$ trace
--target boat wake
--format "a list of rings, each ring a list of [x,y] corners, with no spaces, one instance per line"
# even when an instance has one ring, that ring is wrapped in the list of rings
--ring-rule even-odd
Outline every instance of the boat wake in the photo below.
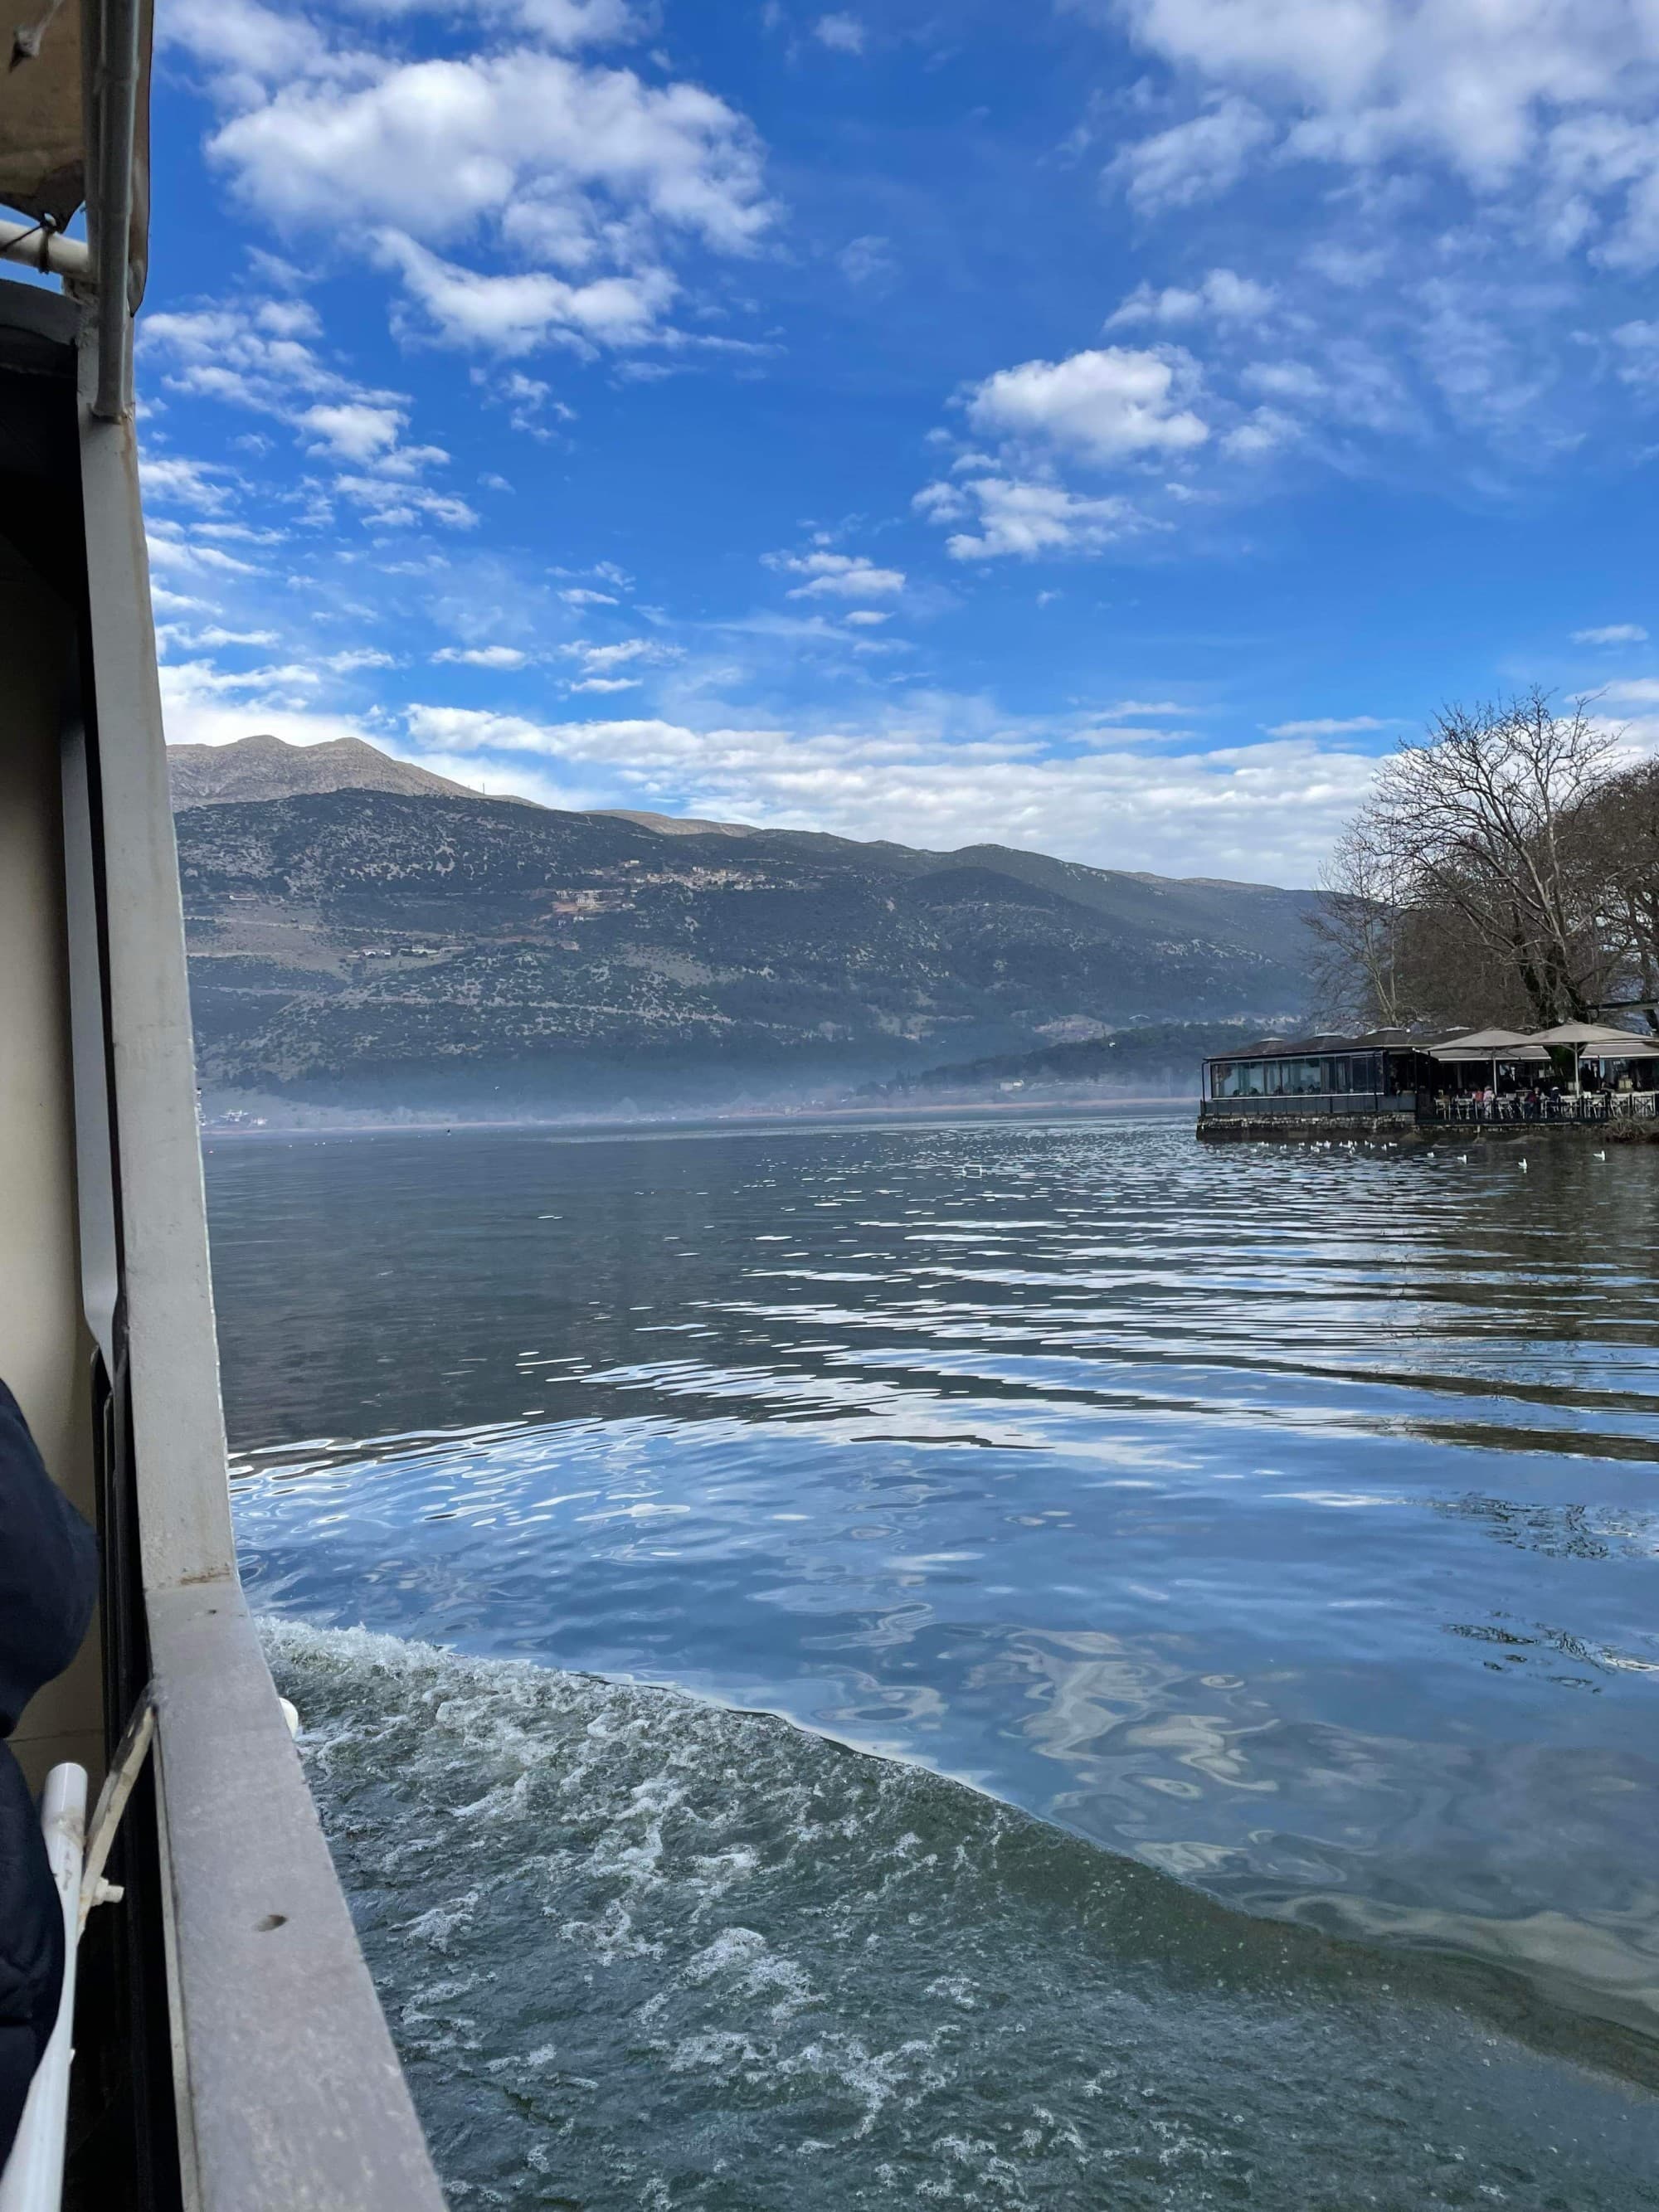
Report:
[[[1517,1982],[1454,1960],[1385,1955],[1237,1913],[1180,1883],[921,1768],[848,1750],[775,1717],[526,1663],[471,1661],[416,1642],[271,1618],[263,1630],[278,1686],[300,1706],[309,1776],[453,2205],[811,2212],[868,2204],[1138,2209],[1527,2207],[1580,2212],[1659,2207],[1659,2069],[1642,2039],[1557,2012]]]

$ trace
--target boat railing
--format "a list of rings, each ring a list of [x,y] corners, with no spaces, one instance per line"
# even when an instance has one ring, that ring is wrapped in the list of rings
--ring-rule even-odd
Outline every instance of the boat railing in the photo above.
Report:
[[[82,332],[79,483],[95,737],[95,805],[65,836],[72,882],[95,875],[102,901],[88,908],[86,988],[78,990],[92,1048],[75,1060],[78,1112],[98,1109],[105,1167],[80,1179],[82,1251],[118,1250],[122,1321],[112,1495],[130,1522],[106,1631],[131,1624],[144,1652],[144,1674],[127,1686],[128,1711],[148,1683],[155,1723],[143,1804],[150,1808],[154,1871],[183,2200],[195,2212],[302,2206],[362,2212],[443,2212],[438,2184],[236,1570],[213,1315],[179,890],[131,418],[101,422],[85,402],[97,367]],[[82,1274],[89,1328],[101,1345],[110,1316],[95,1306],[96,1267]],[[72,951],[80,901],[70,897]]]

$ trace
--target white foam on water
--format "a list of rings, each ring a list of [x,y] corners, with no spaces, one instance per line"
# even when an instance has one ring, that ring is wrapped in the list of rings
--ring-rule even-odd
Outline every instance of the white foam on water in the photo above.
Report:
[[[457,1656],[384,1636],[268,1620],[265,1642],[280,1684],[305,1712],[307,1765],[453,2205],[830,2212],[861,2203],[940,2203],[1033,2212],[1175,2212],[1230,2203],[1291,2212],[1325,2204],[1420,2212],[1500,2201],[1527,2212],[1659,2212],[1659,2112],[1622,2045],[1529,2012],[1523,1996],[1431,1961],[1380,1960],[1306,1931],[1244,1919],[1172,1882],[922,1770],[850,1752],[780,1720],[636,1685]]]

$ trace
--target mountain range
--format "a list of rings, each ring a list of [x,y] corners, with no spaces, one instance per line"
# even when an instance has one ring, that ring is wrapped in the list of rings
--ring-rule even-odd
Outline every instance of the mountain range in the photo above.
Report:
[[[1246,1049],[1257,1033],[1253,1024],[1234,1020],[1139,1023],[1107,1034],[1044,1046],[1031,1051],[939,1065],[867,1088],[860,1096],[873,1103],[968,1103],[1004,1100],[1017,1093],[1030,1102],[1068,1103],[1104,1095],[1171,1097],[1197,1094],[1199,1066],[1204,1058]]]
[[[1149,1022],[1274,1021],[1299,1009],[1305,995],[1310,891],[1093,868],[995,844],[945,852],[633,812],[575,812],[475,794],[353,739],[302,749],[263,736],[224,747],[178,747],[172,760],[200,1073],[210,1108],[255,1098],[380,1112],[531,1114],[811,1096],[990,1056],[1028,1053]]]
[[[224,744],[184,744],[168,747],[167,759],[172,801],[175,812],[197,806],[260,801],[349,788],[381,791],[405,795],[472,797],[466,787],[384,754],[363,740],[348,738],[307,745],[293,744],[266,733]]]

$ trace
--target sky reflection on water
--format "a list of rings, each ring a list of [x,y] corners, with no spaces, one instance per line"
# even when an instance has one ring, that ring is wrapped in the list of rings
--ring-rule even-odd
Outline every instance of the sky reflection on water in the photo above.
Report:
[[[208,1174],[245,1570],[256,1602],[331,1626],[358,1622],[490,1656],[672,1682],[938,1766],[1255,1911],[1524,1965],[1555,1994],[1632,2023],[1659,2019],[1659,1765],[1653,1757],[1659,1411],[1659,1155],[1538,1144],[1524,1180],[1503,1146],[1454,1157],[1197,1146],[1184,1121],[1048,1127],[927,1126],[561,1141],[539,1134],[214,1142]]]

